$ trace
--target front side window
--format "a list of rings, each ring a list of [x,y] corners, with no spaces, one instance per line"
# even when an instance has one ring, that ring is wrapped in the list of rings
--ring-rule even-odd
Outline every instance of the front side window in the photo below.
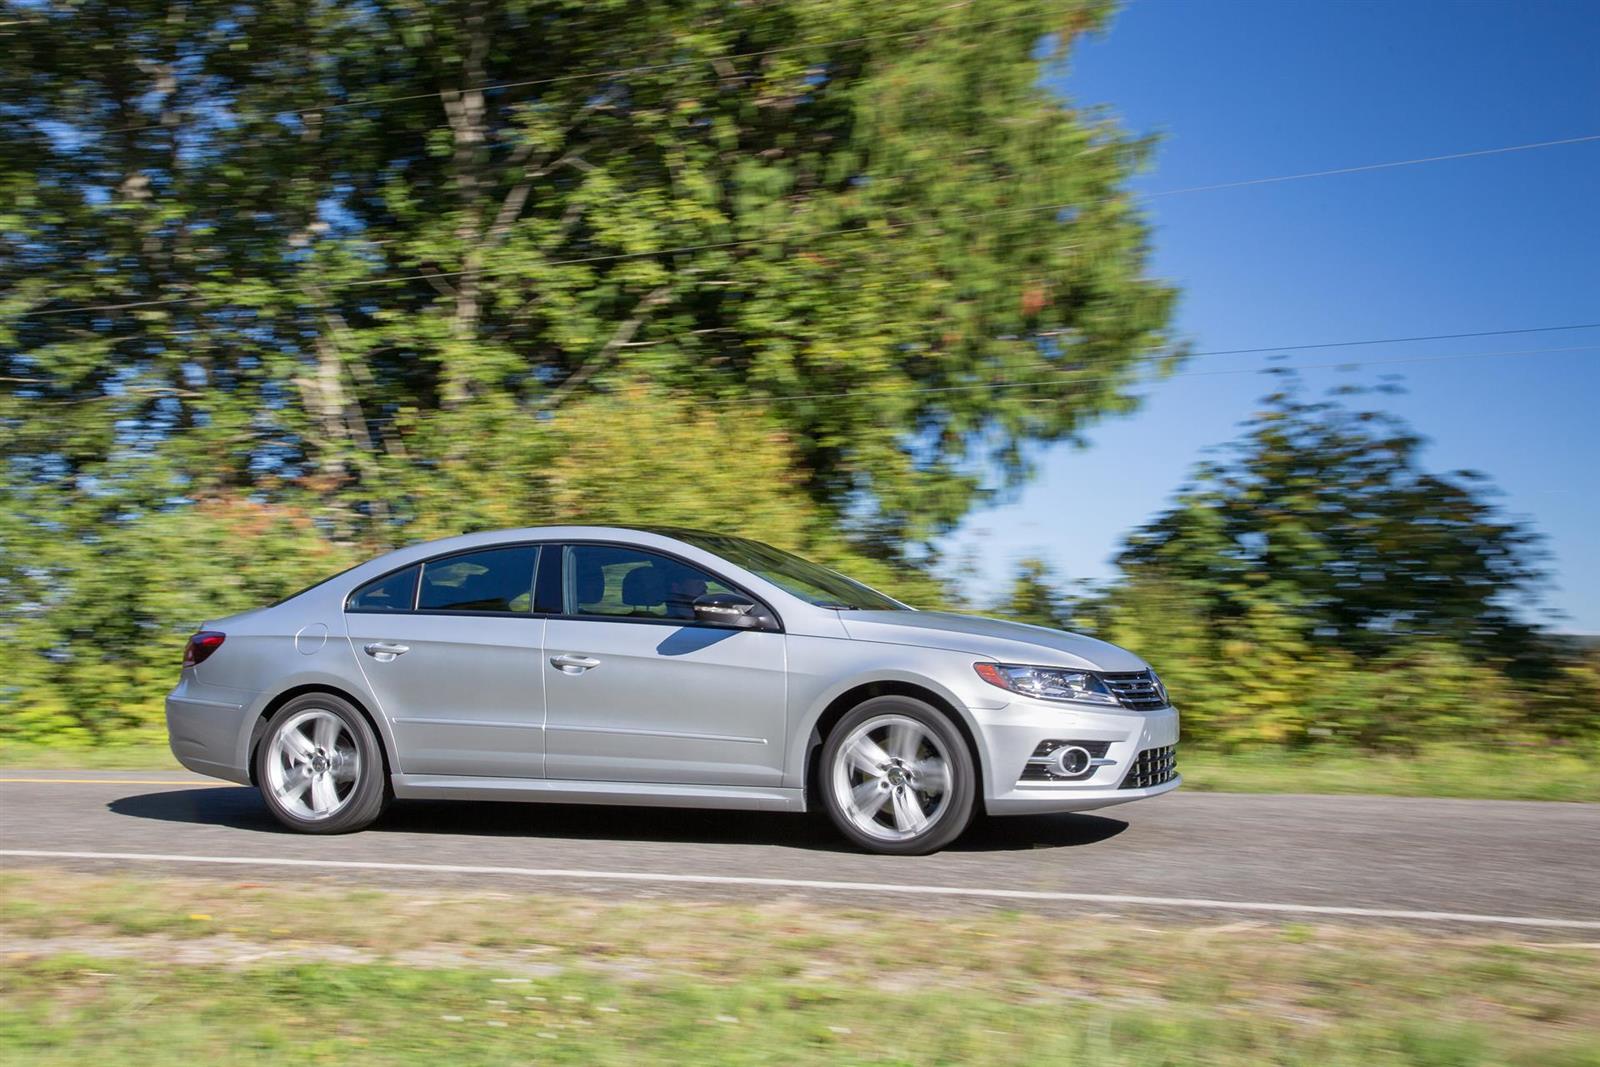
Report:
[[[694,600],[708,593],[734,593],[733,589],[692,565],[639,549],[604,545],[573,545],[566,548],[567,613],[582,615],[695,620]]]
[[[424,563],[417,604],[418,610],[477,612],[530,613],[535,566],[539,551],[536,545],[518,545],[459,554]]]
[[[420,566],[413,566],[380,578],[362,587],[350,596],[347,603],[347,610],[355,612],[409,612],[412,608]]]

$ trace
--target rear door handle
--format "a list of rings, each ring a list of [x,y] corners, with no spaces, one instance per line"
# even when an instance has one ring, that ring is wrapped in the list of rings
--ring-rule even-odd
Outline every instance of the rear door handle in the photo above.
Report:
[[[577,654],[563,654],[551,657],[551,664],[567,674],[576,675],[599,666],[600,660],[590,657]]]
[[[380,641],[364,645],[364,652],[381,662],[388,662],[409,651],[409,646],[392,642]]]

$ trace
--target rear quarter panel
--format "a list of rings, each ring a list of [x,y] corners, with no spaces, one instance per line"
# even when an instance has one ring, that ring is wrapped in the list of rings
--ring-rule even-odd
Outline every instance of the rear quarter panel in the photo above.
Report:
[[[276,606],[206,623],[203,628],[221,630],[227,637],[212,656],[196,667],[187,669],[173,697],[199,696],[212,699],[224,693],[240,707],[229,767],[248,778],[251,747],[256,724],[271,705],[285,694],[308,686],[347,692],[370,714],[392,763],[394,748],[391,728],[370,696],[347,634],[343,611],[344,582],[337,582],[338,590],[319,589]]]

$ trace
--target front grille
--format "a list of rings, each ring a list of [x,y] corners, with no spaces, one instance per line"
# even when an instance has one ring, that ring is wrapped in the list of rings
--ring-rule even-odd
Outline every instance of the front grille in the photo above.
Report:
[[[1103,673],[1099,675],[1106,685],[1124,706],[1136,710],[1155,710],[1167,706],[1167,698],[1162,688],[1151,671],[1144,670],[1135,672]]]
[[[1104,758],[1110,746],[1110,741],[1080,740],[1046,740],[1037,746],[1024,769],[1019,781],[1072,781],[1086,779],[1100,769],[1092,765],[1081,774],[1070,776],[1060,774],[1049,767],[1049,758],[1059,748],[1069,745],[1083,748],[1095,759]]]
[[[1124,789],[1142,789],[1166,783],[1176,777],[1176,745],[1141,750],[1119,788]]]

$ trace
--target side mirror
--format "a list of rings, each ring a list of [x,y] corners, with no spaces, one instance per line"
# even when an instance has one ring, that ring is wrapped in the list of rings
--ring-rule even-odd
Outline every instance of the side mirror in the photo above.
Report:
[[[696,621],[717,626],[745,629],[767,628],[769,624],[766,614],[749,598],[731,593],[709,593],[700,596],[693,601],[693,608]]]

